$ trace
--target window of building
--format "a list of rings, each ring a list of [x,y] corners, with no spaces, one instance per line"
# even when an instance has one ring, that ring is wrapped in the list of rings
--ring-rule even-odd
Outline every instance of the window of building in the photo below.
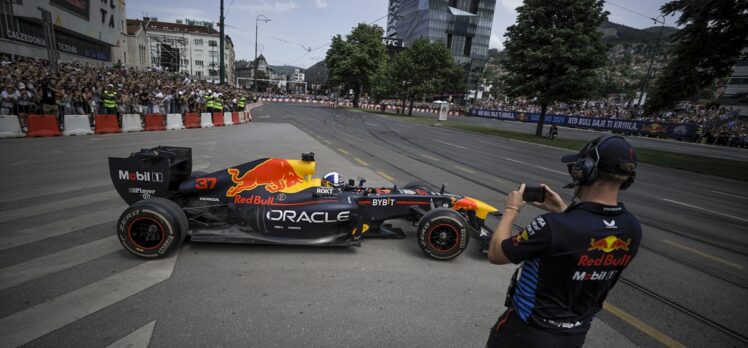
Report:
[[[470,10],[469,12],[476,14],[478,10],[479,0],[472,0]]]
[[[452,34],[447,34],[447,43],[446,45],[447,47],[451,52],[452,48]]]
[[[743,85],[748,84],[748,78],[731,78],[728,83],[728,84],[735,85]]]
[[[182,59],[182,65],[184,66],[189,65],[189,60],[187,59]]]
[[[213,40],[210,40],[209,42],[209,46],[212,47],[216,47],[217,45],[217,41]]]
[[[200,57],[203,53],[203,50],[198,49],[194,51],[196,55],[200,55]]]
[[[201,67],[203,66],[203,61],[201,60],[196,60],[194,61],[196,66]]]
[[[200,71],[196,71],[196,75],[199,79],[202,75],[202,72]]]
[[[194,39],[194,44],[197,45],[203,45],[203,39]]]
[[[449,6],[455,8],[457,8],[457,0],[450,0],[449,2]]]
[[[471,54],[472,45],[472,41],[473,37],[466,37],[463,53],[464,56],[468,56],[468,58]]]

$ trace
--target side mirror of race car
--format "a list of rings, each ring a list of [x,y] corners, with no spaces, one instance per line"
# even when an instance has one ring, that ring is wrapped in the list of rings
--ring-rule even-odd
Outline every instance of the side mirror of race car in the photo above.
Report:
[[[302,153],[301,157],[302,161],[315,161],[315,157],[313,152],[308,152],[310,153]]]

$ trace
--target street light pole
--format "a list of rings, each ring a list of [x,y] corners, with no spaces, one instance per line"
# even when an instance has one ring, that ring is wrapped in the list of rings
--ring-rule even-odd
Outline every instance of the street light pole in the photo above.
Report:
[[[222,0],[220,2],[220,38],[219,43],[220,41],[219,54],[220,57],[219,62],[219,80],[221,85],[223,85],[225,81],[224,50],[224,1]]]
[[[652,18],[656,23],[660,23],[659,18],[662,17],[661,26],[655,45],[651,55],[646,74],[641,84],[640,93],[637,104],[641,107],[643,96],[648,84],[652,70],[653,63],[659,47],[660,42],[664,29],[666,18],[664,15],[659,15],[658,17]]]
[[[253,88],[256,93],[258,90],[257,81],[258,65],[257,58],[258,36],[258,23],[261,19],[262,20],[266,23],[270,21],[272,21],[263,15],[261,14],[256,17],[256,29],[255,34],[256,32],[255,41],[255,49],[254,72],[254,79]],[[259,18],[262,17],[262,19]]]

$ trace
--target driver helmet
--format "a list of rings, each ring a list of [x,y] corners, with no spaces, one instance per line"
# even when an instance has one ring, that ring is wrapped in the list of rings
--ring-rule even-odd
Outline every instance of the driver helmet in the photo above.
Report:
[[[329,172],[323,176],[323,182],[324,182],[334,187],[337,187],[342,185],[344,180],[341,174],[340,174],[336,172]]]

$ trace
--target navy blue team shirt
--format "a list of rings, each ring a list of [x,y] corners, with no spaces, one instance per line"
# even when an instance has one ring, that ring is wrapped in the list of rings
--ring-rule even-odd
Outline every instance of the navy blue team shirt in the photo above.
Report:
[[[612,206],[589,202],[584,202],[571,205],[564,213],[550,213],[539,216],[518,234],[502,242],[502,251],[513,264],[522,263],[512,303],[521,320],[531,325],[556,334],[574,335],[587,332],[596,313],[600,310],[609,291],[636,254],[641,240],[641,226],[637,219],[624,208],[623,204]]]

